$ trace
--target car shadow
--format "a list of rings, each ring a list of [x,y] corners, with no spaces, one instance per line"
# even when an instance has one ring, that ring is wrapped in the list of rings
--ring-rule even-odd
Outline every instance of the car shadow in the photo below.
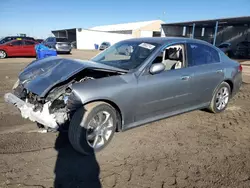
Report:
[[[73,149],[69,142],[68,137],[68,133],[64,131],[64,132],[61,131],[58,136],[55,143],[55,148],[58,153],[54,171],[55,174],[54,187],[57,188],[101,188],[100,178],[99,180],[100,169],[94,153],[94,151],[92,155],[84,155],[79,153]],[[81,119],[79,117],[79,125]],[[86,130],[81,130],[84,132]]]
[[[72,55],[71,51],[70,53],[66,52],[57,52],[57,54],[62,55]]]

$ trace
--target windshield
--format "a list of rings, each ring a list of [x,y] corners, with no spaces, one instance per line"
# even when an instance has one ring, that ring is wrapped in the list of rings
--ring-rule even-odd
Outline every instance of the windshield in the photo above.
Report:
[[[1,37],[0,44],[3,44],[11,40],[10,38],[8,41],[8,38],[2,38]]]
[[[115,44],[93,58],[91,60],[99,63],[111,66],[122,69],[129,70],[127,71],[134,69],[138,67],[151,55],[153,51],[157,48],[158,44],[152,43],[138,42],[137,40],[136,42],[132,41],[123,41],[125,42],[120,42]]]

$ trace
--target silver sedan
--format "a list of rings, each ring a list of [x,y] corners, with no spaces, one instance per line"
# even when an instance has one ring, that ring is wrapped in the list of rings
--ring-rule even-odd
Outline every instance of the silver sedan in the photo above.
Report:
[[[230,59],[219,49],[203,41],[185,38],[139,38],[122,41],[110,47],[93,58],[89,61],[66,59],[59,57],[51,57],[35,61],[28,65],[20,74],[17,82],[13,88],[13,93],[5,94],[5,100],[19,108],[23,117],[38,123],[47,129],[59,130],[67,128],[70,142],[75,149],[83,154],[87,154],[103,149],[111,140],[116,131],[123,131],[143,124],[186,112],[199,109],[208,109],[215,114],[225,110],[231,98],[239,91],[242,81],[242,68],[240,64]]]

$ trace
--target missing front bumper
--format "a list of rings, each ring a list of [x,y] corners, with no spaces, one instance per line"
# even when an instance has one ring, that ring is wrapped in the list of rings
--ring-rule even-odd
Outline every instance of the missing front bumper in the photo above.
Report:
[[[34,122],[37,122],[43,125],[51,128],[56,129],[58,128],[58,125],[54,115],[49,113],[49,105],[48,103],[44,104],[42,111],[34,111],[34,105],[23,101],[13,94],[11,93],[6,93],[4,97],[5,101],[8,103],[12,104],[17,107],[20,111],[23,118],[28,119]]]

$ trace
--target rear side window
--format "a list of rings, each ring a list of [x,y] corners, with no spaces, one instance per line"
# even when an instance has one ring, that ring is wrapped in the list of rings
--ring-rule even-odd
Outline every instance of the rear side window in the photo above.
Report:
[[[188,66],[195,66],[207,64],[216,63],[220,62],[220,59],[219,54],[216,50],[209,46],[202,44],[201,44],[192,43],[188,44]]]
[[[15,41],[11,43],[13,46],[19,46],[23,45],[23,41],[21,40],[17,40],[19,41]]]
[[[24,44],[27,45],[34,45],[36,43],[32,41],[25,41]]]

